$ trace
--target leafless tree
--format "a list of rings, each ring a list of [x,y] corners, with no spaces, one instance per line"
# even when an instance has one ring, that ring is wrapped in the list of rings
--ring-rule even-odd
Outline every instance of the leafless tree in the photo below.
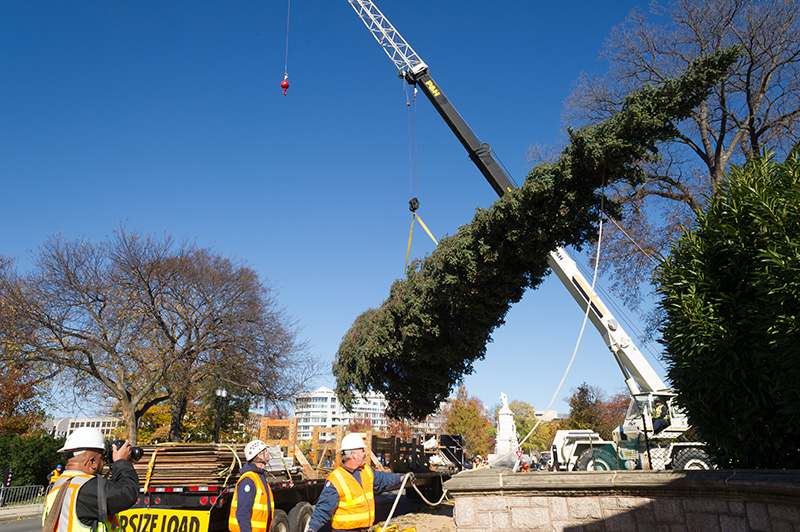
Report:
[[[273,291],[261,283],[255,271],[207,249],[186,243],[177,244],[169,237],[159,238],[126,232],[122,227],[111,237],[99,243],[68,241],[56,235],[40,247],[31,272],[24,276],[8,301],[18,318],[14,341],[21,349],[17,357],[26,364],[48,364],[60,367],[78,392],[89,394],[99,388],[119,402],[130,440],[137,440],[138,419],[153,405],[170,400],[172,417],[171,429],[179,440],[182,417],[200,382],[210,379],[231,381],[248,394],[262,396],[272,392],[279,399],[303,386],[304,380],[315,373],[315,362],[299,339],[295,322],[278,305]]]
[[[639,187],[612,191],[625,205],[625,222],[606,237],[605,257],[614,267],[615,287],[625,294],[638,294],[637,287],[652,277],[653,257],[666,251],[681,225],[690,224],[696,210],[700,209],[721,183],[730,164],[741,164],[769,149],[784,154],[798,141],[798,121],[800,117],[800,5],[794,0],[675,0],[665,5],[652,1],[650,17],[635,9],[623,23],[614,28],[601,55],[609,64],[608,73],[602,76],[582,75],[566,105],[565,120],[570,123],[586,123],[602,120],[619,110],[624,95],[645,85],[655,85],[683,70],[692,59],[717,49],[737,45],[741,52],[740,59],[711,95],[680,128],[682,134],[674,141],[660,146],[661,160],[649,167],[649,179]]]

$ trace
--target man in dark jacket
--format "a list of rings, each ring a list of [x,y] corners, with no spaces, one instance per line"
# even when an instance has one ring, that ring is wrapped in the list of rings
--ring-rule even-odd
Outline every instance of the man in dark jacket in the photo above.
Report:
[[[111,480],[106,480],[99,476],[105,462],[105,442],[99,430],[87,427],[82,427],[75,430],[67,439],[64,446],[58,451],[64,454],[67,461],[63,472],[53,485],[47,496],[43,518],[43,524],[51,511],[59,511],[58,521],[54,529],[58,532],[80,532],[92,530],[96,525],[99,532],[111,530],[119,512],[129,509],[136,503],[138,496],[138,476],[130,460],[132,448],[127,440],[119,449],[115,445],[112,450]],[[59,510],[52,507],[62,490],[67,490]],[[104,494],[102,501],[98,499],[99,485],[102,481],[101,490]],[[101,507],[105,507],[105,515],[99,516]]]

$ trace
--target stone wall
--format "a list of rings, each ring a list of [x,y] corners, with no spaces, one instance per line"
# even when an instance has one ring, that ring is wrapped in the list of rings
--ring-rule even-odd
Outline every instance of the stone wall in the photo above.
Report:
[[[458,532],[562,531],[579,532],[681,532],[800,531],[800,471],[673,471],[560,472],[512,473],[506,469],[483,469],[459,473],[444,485],[455,499],[454,518]]]

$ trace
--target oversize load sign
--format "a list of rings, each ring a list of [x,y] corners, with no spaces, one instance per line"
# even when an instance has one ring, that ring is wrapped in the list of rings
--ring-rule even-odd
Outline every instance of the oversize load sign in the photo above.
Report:
[[[136,508],[119,513],[119,532],[204,532],[208,531],[209,517],[208,512],[199,511],[172,510],[148,508]]]

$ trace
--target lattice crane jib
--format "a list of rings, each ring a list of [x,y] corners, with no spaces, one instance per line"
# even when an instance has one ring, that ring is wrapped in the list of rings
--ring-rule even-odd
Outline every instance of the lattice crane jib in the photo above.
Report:
[[[427,70],[427,66],[371,0],[348,0],[350,4],[390,59],[396,65],[399,75],[413,84],[418,75]]]

